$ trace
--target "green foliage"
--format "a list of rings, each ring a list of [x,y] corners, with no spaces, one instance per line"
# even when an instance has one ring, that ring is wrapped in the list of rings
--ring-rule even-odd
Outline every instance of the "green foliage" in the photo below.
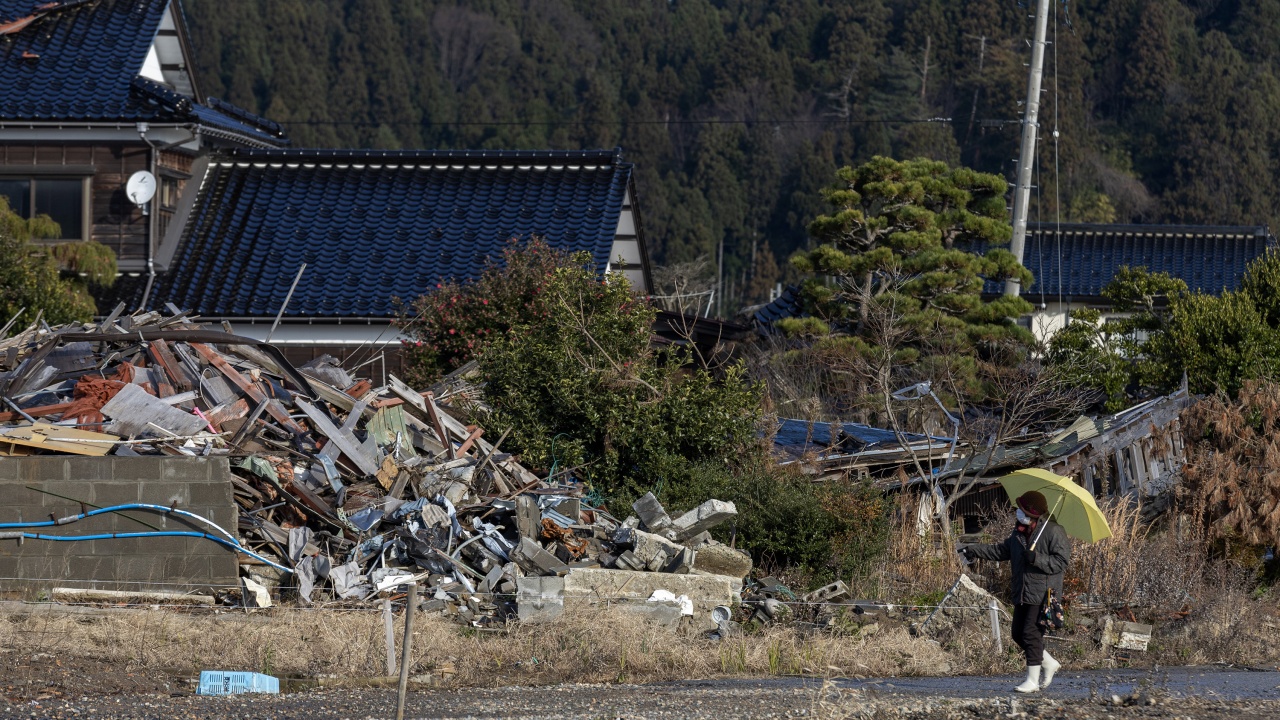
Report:
[[[989,358],[1011,346],[1029,350],[1035,339],[1011,319],[1031,311],[1031,305],[1019,297],[982,298],[984,283],[1016,278],[1028,286],[1033,277],[1006,249],[997,247],[1011,238],[1002,197],[1008,188],[1002,178],[923,159],[902,162],[879,156],[860,168],[845,167],[837,172],[838,183],[823,192],[833,211],[814,220],[810,229],[821,244],[792,258],[794,268],[819,276],[803,283],[802,299],[813,318],[784,320],[777,326],[786,337],[807,342],[806,348],[790,350],[829,358],[829,372],[862,375],[863,381],[848,389],[850,404],[858,405],[886,391],[885,383],[943,379],[952,392],[981,391],[973,358]]]
[[[680,350],[662,355],[651,349],[649,340],[655,309],[635,296],[623,276],[615,275],[602,282],[585,252],[564,260],[527,299],[530,308],[511,320],[511,328],[487,341],[478,357],[487,403],[493,408],[485,422],[488,427],[512,428],[509,444],[529,465],[547,471],[575,468],[608,498],[632,497],[664,483],[675,487],[685,482],[695,462],[726,462],[751,442],[760,411],[760,387],[748,382],[740,365],[729,366],[717,377],[704,370],[687,367],[687,358]]]
[[[32,321],[39,312],[50,325],[91,319],[96,309],[87,287],[87,281],[106,286],[114,282],[116,273],[115,258],[111,250],[95,242],[68,243],[59,245],[42,245],[32,241],[61,235],[58,226],[44,214],[26,221],[10,211],[6,197],[0,196],[0,326],[24,307],[24,318]]]
[[[669,511],[685,511],[711,497],[734,502],[739,514],[732,523],[718,527],[712,533],[723,542],[735,541],[736,546],[749,552],[757,564],[766,567],[800,567],[807,571],[816,585],[840,578],[848,579],[851,574],[867,574],[885,553],[888,536],[888,504],[883,494],[868,482],[840,481],[817,483],[794,471],[770,465],[761,448],[754,447],[729,466],[722,463],[702,463],[692,466],[686,483],[664,486],[658,495]]]
[[[537,298],[557,268],[572,265],[573,259],[568,254],[551,248],[543,239],[535,238],[525,244],[513,240],[504,252],[501,262],[490,262],[478,280],[468,283],[451,281],[439,284],[434,290],[414,300],[397,321],[403,335],[402,348],[406,362],[408,380],[416,385],[425,386],[476,357],[487,342],[518,325],[536,323],[547,316],[548,310]]]
[[[1143,350],[1155,361],[1157,386],[1166,388],[1174,386],[1185,371],[1191,393],[1225,392],[1234,398],[1246,380],[1272,375],[1277,368],[1280,355],[1276,332],[1266,324],[1264,317],[1245,292],[1228,292],[1219,297],[1195,293],[1173,303],[1167,326],[1163,331],[1153,334]]]
[[[1242,280],[1242,291],[1247,294],[1272,329],[1280,329],[1280,253],[1269,249],[1265,254],[1250,264]]]
[[[796,268],[825,276],[826,280],[806,283],[806,298],[819,316],[841,322],[851,334],[863,334],[872,305],[891,301],[903,324],[916,329],[922,339],[935,327],[956,335],[943,342],[971,352],[977,343],[1027,335],[1009,319],[1030,311],[1028,302],[1006,297],[995,305],[982,301],[983,282],[1015,278],[1029,286],[1033,277],[1006,250],[990,247],[1007,242],[1011,234],[1003,199],[1007,186],[1002,178],[927,160],[897,161],[879,156],[860,168],[845,167],[837,172],[838,184],[823,191],[834,212],[815,219],[809,230],[823,244],[796,259]],[[828,287],[833,279],[839,289],[833,293]]]
[[[1185,373],[1191,393],[1225,392],[1233,398],[1247,380],[1271,376],[1280,368],[1280,334],[1271,320],[1275,311],[1275,282],[1280,276],[1280,259],[1269,253],[1250,264],[1241,291],[1224,293],[1220,296],[1187,292],[1186,284],[1163,273],[1150,273],[1143,268],[1121,268],[1103,291],[1120,316],[1103,320],[1096,310],[1073,311],[1070,323],[1049,341],[1048,361],[1081,385],[1096,388],[1105,395],[1105,407],[1112,412],[1153,394],[1168,392],[1179,385]]]

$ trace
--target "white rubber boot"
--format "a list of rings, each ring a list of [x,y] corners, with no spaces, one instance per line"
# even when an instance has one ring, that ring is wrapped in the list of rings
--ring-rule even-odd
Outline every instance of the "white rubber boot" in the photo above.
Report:
[[[1027,667],[1028,674],[1026,680],[1020,685],[1014,688],[1015,692],[1026,693],[1030,693],[1040,691],[1041,666],[1036,665]]]
[[[1042,661],[1043,673],[1043,678],[1040,687],[1042,690],[1048,688],[1052,682],[1056,672],[1061,668],[1061,663],[1052,658],[1048,652],[1044,652]]]

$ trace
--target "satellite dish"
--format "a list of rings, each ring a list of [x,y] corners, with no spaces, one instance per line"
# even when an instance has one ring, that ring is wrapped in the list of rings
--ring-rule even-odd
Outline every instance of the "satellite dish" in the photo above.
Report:
[[[143,206],[154,197],[157,187],[156,179],[153,174],[145,170],[141,170],[134,173],[129,179],[126,186],[126,194],[135,205]]]

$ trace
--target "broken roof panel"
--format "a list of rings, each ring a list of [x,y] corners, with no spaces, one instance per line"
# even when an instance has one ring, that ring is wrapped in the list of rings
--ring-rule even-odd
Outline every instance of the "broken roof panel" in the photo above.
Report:
[[[774,441],[775,449],[790,456],[798,458],[815,451],[826,460],[867,451],[902,448],[904,442],[910,445],[927,444],[931,441],[949,443],[951,438],[932,437],[914,433],[898,433],[889,429],[877,428],[858,423],[838,423],[811,421],[796,419],[779,419]]]

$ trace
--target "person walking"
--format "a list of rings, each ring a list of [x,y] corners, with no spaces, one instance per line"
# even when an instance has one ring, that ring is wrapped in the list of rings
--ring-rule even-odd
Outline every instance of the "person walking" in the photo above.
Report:
[[[1061,598],[1064,572],[1070,560],[1071,542],[1063,528],[1048,517],[1048,507],[1044,494],[1029,490],[1016,499],[1016,526],[1009,538],[998,544],[975,544],[962,546],[957,550],[970,560],[1010,561],[1012,570],[1011,598],[1014,608],[1012,622],[1012,637],[1026,657],[1027,676],[1025,681],[1014,688],[1017,692],[1028,693],[1048,688],[1061,665],[1044,648],[1045,612],[1052,609],[1052,599]]]

